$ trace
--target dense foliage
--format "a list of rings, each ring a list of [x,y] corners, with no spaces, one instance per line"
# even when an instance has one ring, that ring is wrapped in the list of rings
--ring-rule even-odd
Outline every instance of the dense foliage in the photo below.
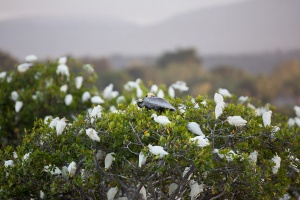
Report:
[[[36,91],[42,91],[34,87],[37,80],[33,78],[27,81],[33,81],[30,87],[21,82],[28,72],[32,78],[40,70],[52,70],[53,85],[43,90],[43,94],[49,91],[56,104],[50,104],[53,110],[38,115],[38,108],[45,110],[50,107],[46,102],[37,104],[32,100],[25,101],[26,97],[18,96],[26,103],[22,109],[11,118],[21,120],[29,116],[38,118],[31,126],[29,121],[26,133],[20,145],[16,147],[7,146],[0,153],[0,196],[4,198],[22,199],[37,198],[62,199],[216,199],[269,199],[294,196],[299,196],[300,180],[299,174],[300,140],[298,123],[299,116],[291,120],[274,112],[268,117],[270,107],[256,108],[246,98],[242,100],[234,95],[230,97],[220,90],[224,98],[217,94],[214,99],[201,96],[180,98],[172,98],[172,91],[164,97],[178,110],[173,112],[167,111],[160,113],[137,106],[134,100],[149,91],[140,80],[126,83],[122,98],[109,87],[99,94],[105,100],[100,106],[89,101],[86,106],[81,100],[82,94],[86,89],[75,89],[72,73],[69,79],[56,75],[57,63],[35,65],[22,74],[15,72],[10,75],[21,81],[5,87],[9,96],[12,91],[22,88],[19,93],[30,96]],[[68,92],[74,96],[72,104],[68,107],[64,101],[65,95],[60,92],[60,86],[67,83],[71,85]],[[171,122],[164,126],[151,117],[154,113],[168,117]],[[7,120],[0,128],[8,126],[13,130],[21,127]],[[197,136],[191,127],[190,121],[199,124]],[[7,99],[9,109],[12,114],[14,107],[12,99]],[[165,151],[157,154],[151,145]],[[46,76],[39,79],[40,84],[51,77]],[[239,120],[233,122],[231,116],[240,116]],[[89,112],[81,112],[90,107],[94,108]],[[46,115],[52,115],[52,118],[44,119]],[[159,89],[152,89],[154,93],[158,93]],[[168,91],[164,85],[159,88]],[[35,109],[25,109],[26,105]],[[69,118],[67,122],[63,117]]]

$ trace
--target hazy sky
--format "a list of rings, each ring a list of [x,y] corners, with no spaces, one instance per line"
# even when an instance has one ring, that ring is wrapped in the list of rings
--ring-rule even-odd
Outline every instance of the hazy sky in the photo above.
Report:
[[[27,16],[38,16],[42,15],[49,16],[62,16],[95,17],[104,17],[122,19],[141,25],[148,25],[163,21],[175,15],[196,9],[239,2],[247,0],[90,0],[86,1],[80,0],[51,0],[47,1],[39,0],[0,0],[0,20],[11,18]]]

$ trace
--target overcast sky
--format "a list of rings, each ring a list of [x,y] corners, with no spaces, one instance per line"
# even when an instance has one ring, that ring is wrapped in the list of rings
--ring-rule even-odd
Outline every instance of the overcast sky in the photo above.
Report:
[[[39,0],[0,0],[0,20],[4,20],[10,18],[29,16],[39,16],[43,15],[48,16],[56,16],[61,17],[65,16],[90,17],[104,17],[122,19],[141,25],[145,25],[154,24],[170,18],[175,15],[197,9],[245,1],[247,0],[90,0],[86,1],[80,0],[51,0],[47,1]]]

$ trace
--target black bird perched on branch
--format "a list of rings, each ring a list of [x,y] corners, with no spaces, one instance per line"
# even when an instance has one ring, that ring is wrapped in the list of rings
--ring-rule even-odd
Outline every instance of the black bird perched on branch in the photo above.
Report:
[[[143,99],[139,99],[137,102],[137,103],[140,108],[145,107],[148,109],[152,109],[158,111],[163,111],[167,109],[172,110],[170,111],[174,111],[176,110],[169,102],[162,98],[157,97],[156,98],[154,94],[150,93],[148,93],[146,97]]]

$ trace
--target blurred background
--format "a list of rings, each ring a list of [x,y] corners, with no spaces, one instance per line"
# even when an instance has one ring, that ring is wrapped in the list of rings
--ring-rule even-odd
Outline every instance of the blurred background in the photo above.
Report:
[[[294,0],[161,0],[142,1],[138,0],[92,0],[88,1],[74,0],[55,0],[49,1],[29,0],[23,1],[13,0],[7,1],[1,0],[0,5],[0,72],[13,69],[20,63],[24,62],[24,57],[30,54],[38,56],[39,60],[44,61],[64,56],[70,57],[69,66],[80,65],[88,63],[93,65],[99,76],[98,86],[100,90],[110,83],[114,83],[116,89],[121,90],[127,81],[141,78],[149,87],[152,83],[169,85],[178,80],[187,82],[190,89],[185,95],[212,95],[220,88],[226,88],[234,94],[254,97],[264,103],[268,102],[278,107],[279,111],[287,114],[292,113],[292,107],[300,104],[300,1]]]

